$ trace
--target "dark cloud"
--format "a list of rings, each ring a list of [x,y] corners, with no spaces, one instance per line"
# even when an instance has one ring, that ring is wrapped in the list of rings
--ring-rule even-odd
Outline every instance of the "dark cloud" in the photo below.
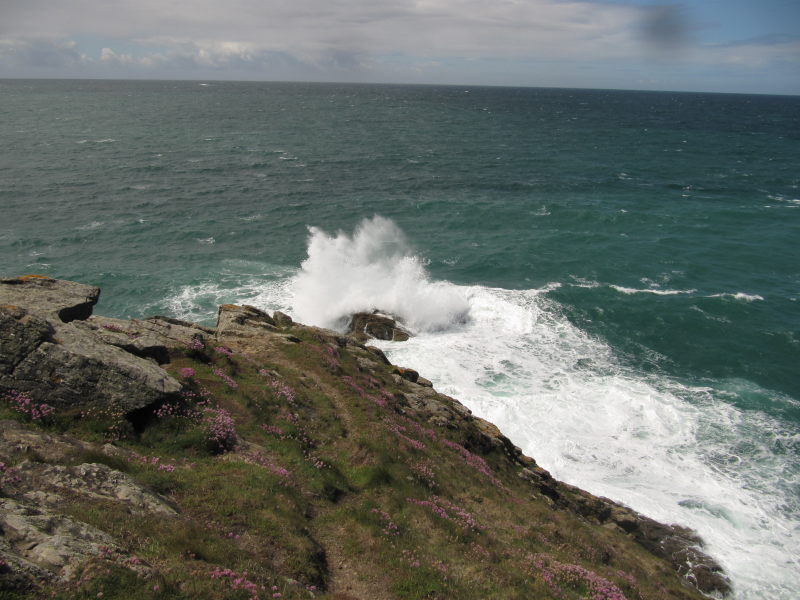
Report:
[[[681,5],[667,5],[648,8],[644,11],[641,29],[642,34],[647,43],[658,49],[671,49],[685,45],[689,42],[690,26],[689,21],[685,7]]]

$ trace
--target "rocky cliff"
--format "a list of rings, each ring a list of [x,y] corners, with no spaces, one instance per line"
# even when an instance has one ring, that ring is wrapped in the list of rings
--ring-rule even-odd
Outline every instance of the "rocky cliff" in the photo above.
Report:
[[[409,598],[497,598],[686,599],[730,593],[729,582],[693,532],[678,526],[660,524],[621,505],[556,481],[493,426],[435,389],[415,371],[391,365],[379,349],[365,345],[376,330],[396,338],[402,327],[356,316],[353,336],[302,325],[281,313],[270,315],[250,306],[222,305],[215,329],[164,317],[125,321],[91,315],[100,291],[91,286],[30,275],[0,282],[0,597],[115,598]]]

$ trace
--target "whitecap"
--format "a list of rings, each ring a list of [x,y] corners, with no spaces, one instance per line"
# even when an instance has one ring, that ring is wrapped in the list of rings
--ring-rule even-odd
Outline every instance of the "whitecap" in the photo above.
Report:
[[[196,241],[201,244],[207,245],[211,245],[215,243],[216,239],[212,236],[213,237],[203,238],[197,238]]]
[[[309,227],[308,256],[293,282],[294,308],[297,317],[300,321],[325,327],[339,327],[343,319],[356,312],[378,309],[392,314],[401,319],[413,330],[422,331],[440,330],[467,319],[469,310],[467,299],[452,287],[442,282],[431,281],[425,269],[423,259],[412,252],[402,232],[391,220],[378,216],[362,221],[351,236],[341,231],[333,236],[316,227]]]
[[[632,288],[611,284],[609,287],[621,293],[630,295],[633,294],[639,294],[643,293],[650,294],[667,296],[672,295],[684,295],[696,293],[697,289],[680,290],[662,289],[652,288],[640,289]]]
[[[738,300],[749,302],[758,301],[763,301],[764,297],[760,295],[756,294],[749,294],[741,292],[737,292],[733,293],[723,293],[713,294],[706,297],[713,298],[732,298]]]
[[[96,229],[104,225],[104,221],[93,221],[89,223],[76,228],[79,230],[84,231],[88,231]]]

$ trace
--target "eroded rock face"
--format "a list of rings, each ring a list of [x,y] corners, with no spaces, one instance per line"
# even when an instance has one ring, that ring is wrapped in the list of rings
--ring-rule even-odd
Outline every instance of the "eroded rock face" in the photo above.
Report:
[[[145,359],[105,342],[96,332],[79,323],[59,323],[47,320],[40,315],[28,313],[26,309],[0,307],[0,389],[28,392],[34,398],[55,406],[113,405],[126,412],[149,405],[179,391],[180,384],[152,361]]]
[[[43,571],[63,579],[68,579],[74,576],[78,568],[88,560],[99,555],[103,547],[117,548],[116,541],[108,534],[87,524],[56,513],[39,505],[17,501],[10,498],[0,498],[0,528],[3,532],[3,537],[9,548],[8,556],[12,562],[31,563]]]
[[[394,319],[390,317],[377,312],[371,313],[357,313],[352,316],[348,329],[348,334],[357,341],[363,343],[367,340],[372,338],[391,341],[407,341],[411,334]]]
[[[120,505],[129,514],[155,515],[161,518],[169,518],[178,514],[166,500],[138,484],[129,476],[104,464],[85,463],[72,466],[39,461],[63,461],[82,453],[92,452],[98,455],[117,456],[115,447],[108,445],[102,447],[64,435],[52,434],[4,419],[0,424],[0,488],[0,558],[8,565],[14,575],[11,582],[5,574],[5,581],[14,590],[34,589],[36,581],[70,580],[82,565],[104,553],[126,556],[119,543],[108,533],[61,513],[64,505],[79,499]],[[14,467],[6,466],[21,459]]]
[[[225,304],[220,306],[218,311],[217,336],[251,336],[260,331],[277,331],[277,323],[269,314],[254,307],[246,305]]]
[[[155,363],[169,360],[166,346],[154,333],[132,334],[121,327],[88,320],[99,295],[99,289],[81,284],[36,276],[28,276],[0,281],[0,392],[13,390],[28,393],[33,399],[58,407],[72,406],[111,405],[126,413],[164,399],[180,391],[180,384]]]
[[[93,308],[99,299],[100,289],[96,287],[70,281],[52,279],[48,277],[37,275],[29,275],[10,279],[0,279],[0,305],[22,306],[31,312],[56,317],[63,322],[87,319],[92,313]]]

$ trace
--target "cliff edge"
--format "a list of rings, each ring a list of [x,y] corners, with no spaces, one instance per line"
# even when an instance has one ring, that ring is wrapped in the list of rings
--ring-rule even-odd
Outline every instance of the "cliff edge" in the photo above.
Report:
[[[38,276],[0,280],[0,598],[315,598],[379,600],[437,598],[686,599],[728,595],[732,589],[720,566],[702,550],[702,539],[686,528],[658,523],[626,507],[555,480],[490,423],[475,416],[457,400],[439,393],[415,371],[394,366],[367,338],[301,325],[282,313],[269,314],[250,306],[222,305],[214,329],[162,316],[128,321],[92,315],[100,293],[96,287]]]

